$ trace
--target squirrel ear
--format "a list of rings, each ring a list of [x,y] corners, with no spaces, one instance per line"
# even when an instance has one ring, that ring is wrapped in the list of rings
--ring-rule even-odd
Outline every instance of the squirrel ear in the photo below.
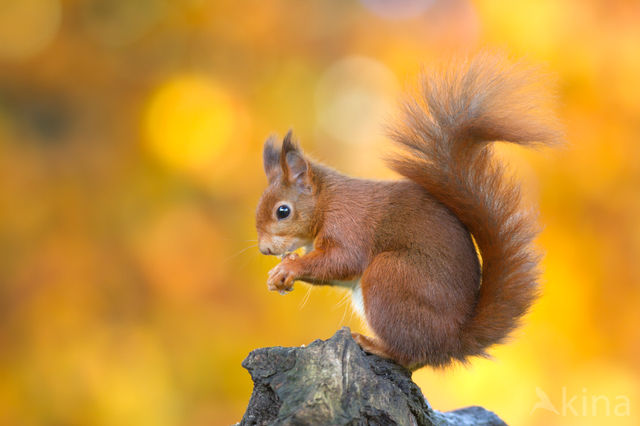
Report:
[[[293,139],[292,131],[290,129],[283,141],[280,159],[283,172],[283,176],[284,180],[296,185],[301,189],[310,190],[312,185],[311,173],[311,169],[309,164]]]
[[[263,163],[266,176],[269,183],[273,181],[280,172],[280,151],[275,146],[276,136],[270,136],[266,141],[264,145],[263,152]]]

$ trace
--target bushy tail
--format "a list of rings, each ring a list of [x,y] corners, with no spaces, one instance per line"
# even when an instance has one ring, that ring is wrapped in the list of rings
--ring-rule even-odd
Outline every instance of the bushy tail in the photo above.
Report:
[[[422,74],[418,92],[403,104],[403,118],[391,130],[391,137],[402,149],[402,153],[389,160],[390,166],[399,173],[421,185],[455,214],[472,234],[480,251],[482,262],[482,280],[474,313],[462,333],[462,351],[457,358],[463,360],[472,355],[486,356],[485,349],[490,345],[501,342],[517,325],[519,318],[525,314],[537,295],[537,265],[539,257],[530,245],[537,232],[534,215],[521,209],[519,185],[504,173],[504,166],[492,159],[491,141],[504,141],[525,145],[553,143],[561,138],[556,125],[545,110],[544,90],[534,77],[534,73],[518,64],[510,64],[501,57],[484,54],[472,59]]]

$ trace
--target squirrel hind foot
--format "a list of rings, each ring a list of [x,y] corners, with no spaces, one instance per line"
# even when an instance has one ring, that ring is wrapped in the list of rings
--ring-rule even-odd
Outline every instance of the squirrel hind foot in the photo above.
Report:
[[[369,353],[374,354],[383,358],[389,359],[393,360],[393,357],[388,353],[383,344],[380,340],[374,337],[371,337],[360,334],[361,333],[352,332],[352,337],[365,352]]]
[[[391,360],[412,372],[420,368],[425,363],[410,364],[410,365],[399,361],[388,352],[381,340],[375,337],[371,337],[360,334],[361,333],[351,332],[352,337],[361,348],[366,352]]]

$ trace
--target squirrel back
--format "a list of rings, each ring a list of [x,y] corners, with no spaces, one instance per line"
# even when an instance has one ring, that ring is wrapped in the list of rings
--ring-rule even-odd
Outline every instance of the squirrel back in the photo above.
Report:
[[[401,121],[389,130],[391,138],[403,151],[387,161],[391,168],[421,186],[456,215],[472,235],[479,249],[482,262],[481,282],[475,307],[469,320],[463,327],[459,354],[454,357],[463,362],[470,356],[486,356],[486,347],[502,342],[516,326],[538,295],[538,255],[530,245],[537,232],[534,214],[521,209],[519,184],[506,175],[504,165],[494,160],[490,141],[504,141],[521,145],[552,144],[560,139],[558,127],[545,110],[545,100],[533,73],[521,65],[508,63],[501,57],[483,54],[468,60],[422,75],[417,93],[404,102]]]

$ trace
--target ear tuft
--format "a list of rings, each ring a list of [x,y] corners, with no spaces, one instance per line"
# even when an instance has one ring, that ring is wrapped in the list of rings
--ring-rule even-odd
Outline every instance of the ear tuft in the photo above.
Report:
[[[274,135],[271,135],[265,142],[263,150],[263,164],[266,176],[269,183],[273,181],[280,172],[280,150],[275,147],[275,144],[278,138]]]
[[[283,140],[281,149],[280,154],[280,164],[283,174],[283,179],[285,182],[290,180],[289,171],[286,159],[289,152],[294,152],[299,151],[293,135],[292,129],[289,129]]]
[[[297,144],[297,143],[294,138],[292,129],[289,129],[283,140],[283,143],[282,148],[285,153],[285,154],[290,151],[297,151],[299,150]]]
[[[289,130],[283,141],[280,160],[282,167],[284,180],[296,186],[303,191],[308,191],[312,189],[312,171],[309,163],[298,146],[294,138],[291,130]]]

